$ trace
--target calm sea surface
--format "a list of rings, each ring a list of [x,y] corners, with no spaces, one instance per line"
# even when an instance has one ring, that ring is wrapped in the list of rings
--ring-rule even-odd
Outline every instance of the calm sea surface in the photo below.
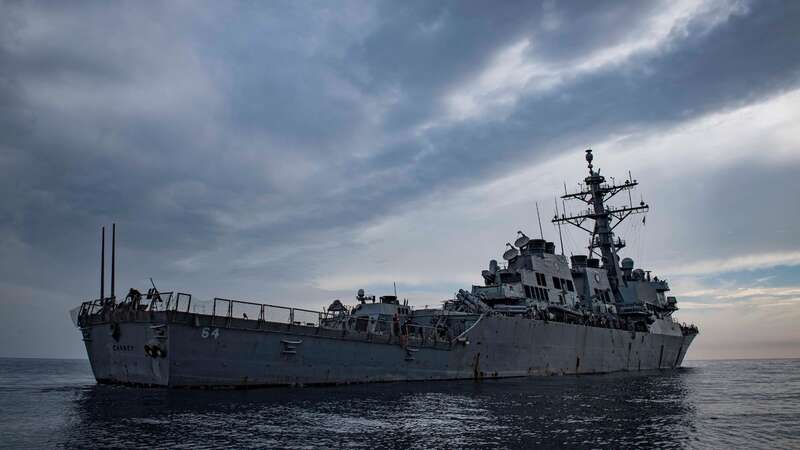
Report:
[[[238,391],[194,391],[95,386],[87,360],[0,359],[0,446],[13,448],[94,447],[174,447],[193,448],[216,447],[366,448],[379,447],[448,448],[560,446],[576,448],[800,448],[800,360],[689,361],[683,370],[651,373],[531,378],[476,382],[399,383],[310,388],[279,388]]]

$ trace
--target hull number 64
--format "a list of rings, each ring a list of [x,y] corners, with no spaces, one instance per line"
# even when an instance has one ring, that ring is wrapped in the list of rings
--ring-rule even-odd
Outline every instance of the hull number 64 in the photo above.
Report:
[[[201,337],[205,339],[211,337],[216,340],[219,336],[219,330],[218,328],[214,328],[204,327],[201,331]]]

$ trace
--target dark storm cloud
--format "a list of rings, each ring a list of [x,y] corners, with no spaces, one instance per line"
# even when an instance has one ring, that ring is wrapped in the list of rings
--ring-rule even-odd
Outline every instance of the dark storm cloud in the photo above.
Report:
[[[709,34],[697,36],[691,33],[676,42],[671,50],[636,58],[624,64],[591,74],[554,92],[521,101],[516,110],[505,120],[478,120],[436,131],[426,136],[437,150],[434,155],[415,164],[413,175],[424,178],[418,183],[424,187],[447,182],[449,176],[459,178],[466,173],[479,176],[485,171],[511,168],[516,164],[536,157],[537,150],[564,139],[569,143],[591,142],[609,133],[661,126],[714,111],[732,108],[796,86],[800,80],[800,60],[787,56],[800,50],[794,20],[800,13],[800,7],[792,3],[784,8],[752,11],[749,15],[731,17],[729,23]],[[410,143],[374,163],[380,168],[388,161],[396,165],[410,163],[421,150]]]
[[[365,33],[346,31],[348,16],[291,7],[253,11],[253,7],[221,11],[221,22],[205,17],[176,17],[176,11],[159,11],[179,20],[174,32],[165,18],[152,23],[146,14],[94,5],[86,17],[70,10],[60,11],[48,39],[26,46],[26,14],[10,14],[6,34],[23,34],[4,50],[3,120],[10,132],[2,135],[12,172],[29,176],[12,178],[13,209],[6,211],[6,223],[24,242],[40,241],[53,223],[88,225],[111,217],[134,223],[135,239],[153,247],[213,248],[227,232],[268,245],[304,233],[351,226],[463,178],[467,172],[477,180],[537,157],[535,149],[628,127],[647,127],[751,101],[796,83],[798,60],[787,56],[800,50],[793,28],[797,5],[754,9],[705,35],[689,32],[669,49],[587,75],[557,91],[522,99],[507,120],[474,120],[434,129],[418,137],[407,130],[439,111],[441,94],[476,72],[497,50],[526,35],[535,40],[543,58],[572,61],[627,34],[618,25],[652,13],[653,6],[632,8],[591,2],[570,12],[553,6],[497,7],[479,3],[421,4],[383,4],[375,11],[362,12]],[[351,138],[373,112],[364,105],[395,89],[398,97],[382,118],[382,130],[398,133],[399,140],[370,139],[367,159],[354,157]],[[176,110],[159,110],[158,91],[145,83],[149,73],[166,83],[197,83],[180,77],[204,69],[200,89],[178,97]],[[111,97],[76,106],[70,88],[96,84]],[[52,101],[31,105],[23,94],[39,87],[54,87]],[[546,13],[560,16],[557,33],[542,27]],[[196,45],[192,19],[200,30],[216,31]],[[144,89],[143,108],[133,105],[138,87]],[[47,22],[48,11],[32,11],[35,21]],[[328,33],[322,35],[304,26],[303,20]],[[230,33],[226,26],[237,18],[243,21]],[[114,105],[117,89],[126,104]],[[172,64],[189,64],[190,70],[175,69]],[[190,98],[196,94],[209,96],[208,101]],[[60,34],[77,31],[77,38]]]
[[[363,173],[393,167],[401,173],[394,195],[408,193],[410,197],[442,185],[464,182],[465,174],[477,180],[500,171],[510,170],[522,163],[541,157],[541,150],[560,142],[564,146],[595,141],[610,133],[662,126],[717,110],[724,110],[775,94],[797,85],[800,61],[786,55],[800,51],[800,43],[794,31],[794,19],[798,14],[798,7],[793,4],[768,10],[754,10],[744,15],[733,15],[728,23],[709,33],[693,33],[694,23],[686,23],[686,36],[676,39],[671,48],[642,56],[586,76],[555,91],[522,99],[513,113],[502,120],[483,118],[430,131],[421,139],[415,136],[389,147],[365,164]],[[565,36],[580,35],[586,20],[575,20],[559,31]],[[569,41],[567,45],[578,63],[581,46]],[[610,24],[615,22],[602,15]]]
[[[531,43],[525,57],[567,69],[602,49],[646,34],[651,19],[667,5],[644,2],[520,2],[253,3],[186,7],[173,3],[86,3],[63,5],[7,3],[0,7],[0,182],[0,283],[49,289],[67,286],[71,295],[85,295],[85,287],[95,276],[98,224],[119,222],[128,275],[133,277],[156,274],[171,279],[231,277],[236,280],[308,283],[315,270],[313,249],[355,245],[350,234],[378,218],[399,212],[414,201],[454,188],[485,182],[497,175],[549,157],[560,149],[580,147],[612,134],[659,127],[766,98],[797,86],[800,44],[795,30],[800,8],[796,2],[748,4],[716,26],[707,26],[714,8],[678,25],[666,45],[567,79],[551,90],[531,91],[527,85],[508,112],[447,121],[443,98],[481,73],[500,51],[526,38]]]
[[[600,1],[596,2],[572,2],[557,6],[552,2],[493,3],[479,2],[428,2],[397,4],[384,4],[380,11],[382,17],[392,19],[381,21],[382,25],[351,49],[347,55],[360,63],[354,79],[366,90],[374,93],[395,88],[400,96],[387,117],[385,127],[390,131],[414,126],[437,114],[439,97],[453,86],[475,74],[499,49],[525,37],[533,38],[541,56],[553,60],[577,58],[601,46],[613,43],[636,30],[617,26],[621,22],[633,22],[659,6],[655,2],[636,4]],[[558,21],[558,30],[551,29],[547,24],[548,20]]]

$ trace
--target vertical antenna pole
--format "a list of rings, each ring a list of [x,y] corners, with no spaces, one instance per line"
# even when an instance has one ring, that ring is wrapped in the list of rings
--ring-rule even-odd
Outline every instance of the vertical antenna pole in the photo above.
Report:
[[[110,296],[115,299],[115,223],[112,223],[112,240],[111,269],[111,273]]]
[[[394,296],[397,297],[397,293],[396,282],[393,282],[394,290]]]
[[[105,277],[105,228],[103,225],[101,233],[101,260],[100,283],[100,299],[105,299],[105,283],[104,285]]]
[[[632,202],[631,192],[631,188],[629,188],[627,189],[629,198],[629,203],[630,207],[633,207]],[[633,180],[632,177],[630,170],[629,171],[629,181],[631,184]]]
[[[540,216],[538,205],[538,202],[535,203],[536,207],[536,208],[538,223],[540,231],[540,238],[543,239],[543,233]]]
[[[561,248],[561,253],[563,257],[564,255],[564,250],[562,234],[561,228],[561,224],[559,221],[558,224],[559,237]],[[554,196],[554,202],[556,213],[556,217],[558,217],[557,200]]]

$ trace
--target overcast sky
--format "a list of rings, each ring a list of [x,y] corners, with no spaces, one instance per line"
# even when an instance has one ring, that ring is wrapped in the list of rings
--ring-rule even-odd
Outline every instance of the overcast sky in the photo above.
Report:
[[[99,294],[99,226],[117,222],[117,293],[147,288],[151,276],[162,290],[190,291],[198,300],[220,296],[319,309],[336,297],[351,302],[358,287],[378,295],[392,292],[392,282],[413,305],[437,304],[458,289],[481,283],[480,271],[522,230],[537,235],[535,201],[541,205],[546,239],[558,240],[550,221],[554,195],[576,186],[586,172],[583,150],[592,147],[602,174],[622,179],[631,171],[641,184],[639,194],[652,205],[645,225],[636,217],[618,228],[637,264],[669,280],[681,308],[675,316],[702,328],[688,358],[800,357],[800,1],[498,2],[336,2],[0,2],[0,356],[86,357],[79,334],[69,319],[67,310]],[[565,252],[580,252],[588,238],[565,228]]]

